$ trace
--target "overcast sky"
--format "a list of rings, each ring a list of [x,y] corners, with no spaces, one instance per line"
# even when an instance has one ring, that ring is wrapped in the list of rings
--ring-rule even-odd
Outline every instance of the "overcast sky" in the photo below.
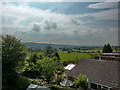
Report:
[[[23,41],[26,42],[32,41],[32,42],[53,43],[65,44],[76,45],[104,45],[105,43],[109,43],[113,45],[117,45],[118,43],[118,11],[118,7],[117,3],[105,2],[106,3],[84,2],[27,2],[4,2],[2,8],[2,25],[2,33],[5,34],[10,34],[14,35]]]

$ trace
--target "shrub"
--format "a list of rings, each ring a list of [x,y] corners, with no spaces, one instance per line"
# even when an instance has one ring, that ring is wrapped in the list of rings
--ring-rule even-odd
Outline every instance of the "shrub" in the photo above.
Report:
[[[44,82],[39,79],[30,79],[31,83],[33,83],[39,85],[46,85],[46,82]]]
[[[78,88],[82,88],[86,90],[88,87],[87,76],[80,74],[79,76],[75,78],[74,83],[75,87]]]
[[[58,86],[63,79],[62,78],[62,77],[57,77],[59,78],[55,79],[55,82]]]
[[[29,81],[26,77],[20,76],[18,79],[16,85],[17,83],[17,88],[19,88],[26,89],[29,85],[31,83],[30,80]]]

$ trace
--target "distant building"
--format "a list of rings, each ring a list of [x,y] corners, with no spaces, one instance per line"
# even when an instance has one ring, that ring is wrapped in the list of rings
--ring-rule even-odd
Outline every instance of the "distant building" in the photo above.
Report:
[[[99,56],[99,60],[109,60],[116,61],[120,61],[120,53],[102,53],[100,57]]]
[[[73,69],[68,72],[68,74],[67,74],[70,79],[72,79],[81,74],[86,75],[87,75],[89,82],[89,88],[91,88],[91,90],[120,90],[120,62],[118,57],[120,56],[118,54],[114,54],[110,53],[112,54],[102,54],[101,59],[102,60],[98,60],[90,59],[80,60]],[[114,57],[114,60],[110,58]],[[102,58],[105,56],[106,56],[106,58]],[[119,60],[116,60],[117,59]]]

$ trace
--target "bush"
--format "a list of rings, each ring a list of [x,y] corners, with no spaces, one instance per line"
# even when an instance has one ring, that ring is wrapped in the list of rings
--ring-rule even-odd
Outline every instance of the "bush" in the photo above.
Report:
[[[44,82],[39,79],[30,79],[31,83],[33,83],[39,85],[46,85],[46,82]]]
[[[55,82],[58,86],[63,79],[62,78],[62,77],[57,77],[59,78],[55,79]]]
[[[30,82],[31,84],[30,79],[29,81],[26,77],[20,76],[18,79],[16,85],[17,83],[17,88],[18,88],[22,89],[20,88],[25,89],[29,86]]]
[[[30,80],[29,80],[25,77],[20,76],[16,76],[18,77],[17,80],[15,76],[16,81],[14,82],[15,81],[11,80],[11,85],[4,85],[2,86],[2,90],[26,90],[26,89],[29,85],[31,83]],[[13,84],[14,83],[16,84]]]
[[[75,87],[78,88],[82,88],[86,90],[88,87],[87,76],[80,74],[79,76],[75,78],[74,83]]]

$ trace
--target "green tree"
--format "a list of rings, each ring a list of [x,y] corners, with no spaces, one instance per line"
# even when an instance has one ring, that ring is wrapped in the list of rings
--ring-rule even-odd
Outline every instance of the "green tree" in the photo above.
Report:
[[[45,55],[49,57],[52,57],[54,54],[54,50],[50,45],[46,47],[45,50]]]
[[[103,51],[101,52],[106,53],[107,52],[107,48],[106,43],[103,48]]]
[[[55,74],[58,69],[59,67],[60,69],[60,67],[57,61],[55,61],[50,58],[45,58],[41,60],[37,60],[36,65],[36,67],[41,74],[47,82],[48,83],[51,81]]]
[[[36,61],[40,58],[38,54],[37,53],[33,53],[31,56],[30,61],[34,63],[35,65],[36,63]]]
[[[88,87],[87,76],[81,74],[75,78],[74,83],[75,87],[78,88],[82,88],[86,90]]]
[[[24,50],[25,48],[23,44],[22,45],[21,40],[18,40],[15,36],[7,35],[6,36],[2,36],[2,83],[4,87],[4,85],[7,86],[13,86],[15,85],[17,80],[19,76],[18,77],[17,70],[18,62],[22,60],[24,60],[24,59],[26,55]]]
[[[107,44],[105,44],[103,48],[103,53],[112,53],[112,49],[110,45],[110,44],[105,45]]]
[[[54,56],[57,57],[58,60],[60,60],[60,57],[57,51],[56,53],[55,51]]]
[[[109,43],[107,45],[107,51],[108,53],[112,53],[112,49]]]

